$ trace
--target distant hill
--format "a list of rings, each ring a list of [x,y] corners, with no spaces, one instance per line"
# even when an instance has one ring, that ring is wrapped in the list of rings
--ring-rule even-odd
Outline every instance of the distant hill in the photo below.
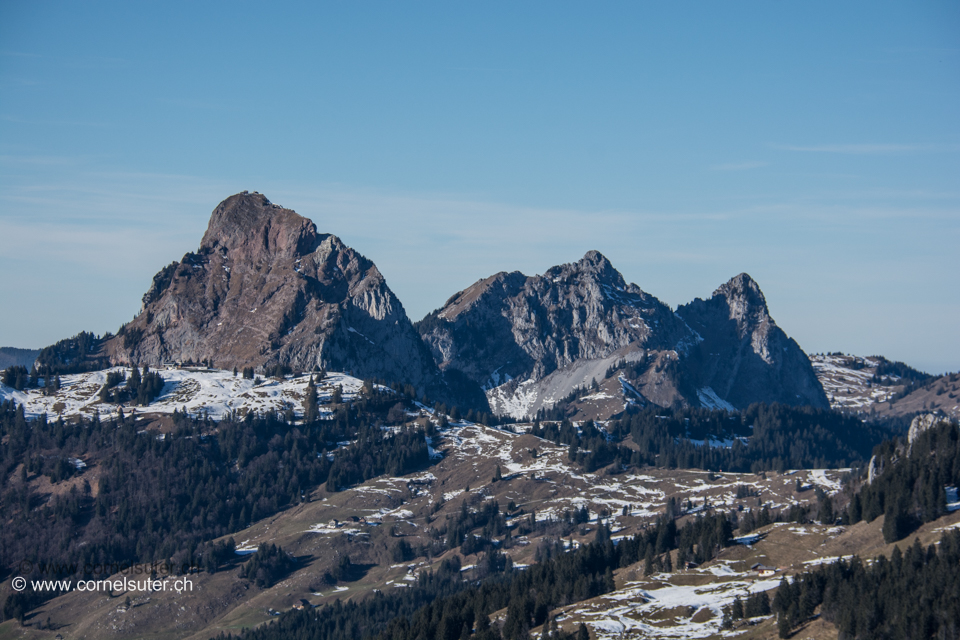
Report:
[[[811,355],[812,364],[833,408],[840,411],[861,413],[881,417],[906,416],[917,413],[940,412],[955,418],[960,417],[960,373],[935,376],[917,370],[901,362],[890,361],[882,356],[871,356],[865,357],[839,353]]]
[[[40,350],[9,347],[0,347],[0,369],[5,369],[12,366],[23,366],[27,368],[31,368],[40,353]]]

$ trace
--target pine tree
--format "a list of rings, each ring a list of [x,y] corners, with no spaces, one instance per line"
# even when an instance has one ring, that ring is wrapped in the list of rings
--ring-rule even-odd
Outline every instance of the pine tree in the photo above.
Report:
[[[835,518],[832,499],[828,496],[824,496],[819,505],[819,516],[821,524],[828,525],[834,524]]]
[[[550,637],[552,620],[550,616],[548,615],[542,627],[541,640],[548,640]]]
[[[306,388],[304,404],[304,417],[306,421],[311,422],[315,421],[319,414],[317,392],[313,377],[311,374]]]
[[[644,573],[647,577],[654,573],[654,551],[652,545],[648,545],[646,549],[645,557],[644,562]]]
[[[127,382],[127,388],[131,390],[134,395],[138,392],[141,381],[141,377],[139,369],[136,366],[132,367],[130,375]]]
[[[910,533],[911,528],[910,523],[911,518],[907,510],[907,499],[900,496],[887,496],[887,506],[882,530],[885,542],[890,543],[900,540]]]
[[[785,639],[790,636],[791,628],[788,617],[785,612],[778,614],[778,634],[780,638]]]
[[[850,503],[849,512],[849,516],[850,524],[856,524],[862,520],[862,509],[860,496],[859,493],[854,495]]]
[[[744,610],[742,601],[738,595],[734,601],[731,608],[731,617],[736,620],[743,618],[744,614]]]

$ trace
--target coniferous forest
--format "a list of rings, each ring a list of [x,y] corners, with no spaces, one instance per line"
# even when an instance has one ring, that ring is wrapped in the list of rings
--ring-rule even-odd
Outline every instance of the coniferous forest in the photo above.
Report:
[[[960,640],[960,343],[957,333],[960,209],[960,1],[831,3],[823,14],[789,2],[440,3],[51,2],[0,0],[0,265],[0,640],[919,640]]]
[[[418,638],[454,639],[472,636],[489,640],[528,638],[530,629],[544,624],[543,637],[571,638],[552,623],[552,609],[598,595],[614,588],[611,570],[643,560],[646,573],[672,569],[670,551],[676,549],[676,562],[705,562],[729,543],[735,526],[741,533],[776,520],[806,521],[805,509],[760,514],[760,522],[742,523],[735,513],[695,518],[678,529],[675,518],[680,513],[672,502],[661,519],[644,533],[613,545],[602,523],[592,544],[571,552],[558,543],[538,549],[538,565],[516,573],[493,546],[486,549],[484,580],[475,586],[458,579],[461,567],[447,560],[436,573],[423,573],[415,589],[371,598],[359,603],[338,603],[315,612],[290,612],[275,622],[243,634],[244,639],[267,640],[274,638],[414,640]],[[883,556],[869,566],[857,558],[823,566],[782,583],[772,601],[763,593],[735,603],[724,620],[775,613],[781,638],[787,638],[821,606],[823,618],[837,626],[844,638],[960,638],[960,586],[955,569],[960,559],[960,531],[955,530],[924,551],[916,541],[905,554],[896,549],[889,561]],[[960,428],[945,422],[919,436],[908,450],[896,438],[877,445],[874,451],[886,468],[874,483],[860,486],[842,517],[846,523],[881,514],[889,503],[909,515],[893,539],[901,539],[921,523],[944,514],[943,485],[958,482]],[[577,430],[568,424],[535,425],[536,434],[571,446],[570,458],[589,468],[589,458],[578,458],[580,445],[595,456],[610,439],[590,423]],[[666,432],[682,424],[686,435],[724,434],[729,416],[702,412],[695,417],[681,415],[667,424]],[[448,545],[466,542],[461,531],[498,522],[496,504],[490,509],[469,512],[464,504],[459,517],[448,527]],[[757,406],[750,415],[768,430],[773,449],[780,426],[773,422],[795,412]],[[856,443],[858,427],[847,419],[847,427],[831,434],[857,462],[865,456],[863,443]],[[800,410],[800,420],[790,421],[795,433],[821,429],[822,414]],[[504,625],[490,625],[489,613],[507,609]],[[819,515],[832,511],[832,501],[821,499]],[[631,425],[641,427],[630,434],[642,433],[642,418]],[[778,464],[789,458],[775,457],[766,461]],[[576,637],[589,637],[582,625]],[[875,426],[874,436],[884,431]]]
[[[532,433],[570,448],[570,459],[591,472],[616,461],[621,465],[708,469],[713,471],[754,472],[806,468],[839,468],[863,465],[870,459],[873,448],[895,433],[895,426],[878,423],[870,423],[836,412],[806,407],[755,404],[738,413],[695,408],[671,410],[658,407],[646,408],[610,423],[602,431],[590,420],[576,428],[569,420],[549,423],[536,422]],[[730,446],[702,446],[711,438],[717,441],[728,441]],[[628,447],[621,444],[628,436],[637,447]]]
[[[960,428],[946,421],[920,434],[912,443],[884,438],[896,430],[891,425],[871,424],[833,412],[757,404],[738,414],[696,409],[646,409],[607,424],[535,421],[531,433],[567,447],[567,458],[586,472],[648,466],[754,471],[850,465],[856,468],[837,503],[822,494],[815,513],[809,507],[693,515],[671,499],[656,524],[615,544],[601,520],[593,543],[571,550],[562,540],[590,517],[586,509],[569,511],[560,520],[519,517],[513,504],[504,511],[495,499],[471,508],[464,500],[459,511],[437,524],[432,548],[414,547],[401,538],[392,551],[397,562],[454,549],[483,558],[465,582],[456,555],[420,574],[414,587],[306,611],[290,611],[272,623],[241,634],[250,639],[287,638],[413,640],[420,638],[518,640],[543,624],[545,637],[584,640],[585,629],[561,631],[553,619],[555,609],[614,590],[613,570],[641,562],[645,575],[711,559],[730,543],[735,530],[742,534],[775,521],[841,520],[851,524],[885,515],[884,538],[894,542],[946,512],[943,487],[960,484]],[[238,566],[234,541],[211,543],[303,500],[319,486],[334,492],[385,474],[400,475],[430,467],[429,440],[438,433],[435,424],[404,425],[409,398],[368,382],[351,404],[334,392],[328,419],[319,419],[315,384],[310,380],[304,421],[279,413],[235,415],[221,421],[175,413],[166,432],[143,431],[135,416],[66,420],[30,419],[12,401],[0,404],[2,447],[0,501],[0,565],[6,580],[22,558],[45,558],[45,576],[83,577],[83,564],[147,562],[168,557],[175,565],[212,572]],[[857,560],[821,568],[783,583],[772,603],[783,634],[788,635],[821,605],[824,617],[839,626],[846,637],[957,637],[948,622],[957,603],[957,587],[945,573],[960,545],[956,535],[935,548],[911,547],[908,553],[867,566]],[[298,562],[277,545],[263,545],[241,563],[238,577],[266,589],[295,569]],[[146,369],[111,374],[101,392],[112,399],[149,403],[160,376]],[[520,572],[502,550],[512,535],[541,534],[535,564]],[[3,618],[18,618],[54,594],[28,590],[8,596],[2,607]],[[55,484],[80,475],[73,489],[41,499],[29,486],[42,475]],[[848,606],[874,592],[896,604],[879,605],[884,614]],[[359,569],[346,555],[327,581],[351,581]],[[769,610],[769,602],[754,598],[734,604],[740,616]],[[85,480],[80,458],[94,459],[101,468],[96,490]],[[870,484],[862,476],[872,453],[876,476]],[[506,609],[504,624],[490,624],[490,613]],[[702,446],[709,439],[733,441],[730,447]],[[4,375],[14,381],[25,372],[10,368]],[[507,511],[512,512],[516,528],[507,527]],[[499,468],[491,482],[502,481]]]
[[[886,542],[898,541],[908,536],[924,523],[933,521],[946,513],[946,499],[944,487],[960,485],[960,431],[955,423],[943,422],[923,432],[911,444],[890,440],[876,448],[875,465],[879,470],[873,482],[865,484],[851,499],[848,512],[850,522],[855,523],[861,520],[872,521],[881,515],[885,515],[883,532]]]
[[[840,561],[797,576],[792,581],[782,580],[773,602],[773,609],[778,614],[779,636],[786,639],[798,625],[810,618],[818,607],[822,607],[823,618],[837,626],[841,638],[857,639],[882,638],[920,639],[931,638],[955,639],[960,637],[960,548],[960,531],[955,529],[944,534],[940,542],[924,549],[917,540],[905,553],[895,547],[889,560],[882,554],[870,565],[855,557],[849,561]]]
[[[129,564],[170,557],[175,565],[199,565],[212,539],[231,533],[306,498],[306,492],[322,484],[332,491],[384,473],[401,474],[424,468],[429,461],[425,432],[418,428],[385,431],[376,426],[398,399],[369,385],[367,394],[351,404],[340,403],[332,419],[294,426],[278,414],[253,415],[216,422],[176,413],[172,433],[141,432],[132,416],[103,422],[97,417],[72,421],[25,418],[22,407],[9,402],[0,403],[0,435],[3,441],[0,496],[0,571],[6,579],[20,560],[41,558],[58,569],[45,575],[80,576],[84,565],[102,563]],[[82,457],[97,457],[102,470],[96,491],[86,481],[41,503],[27,481],[41,475],[56,483],[79,473],[75,461]],[[4,617],[15,617],[40,596],[25,592],[12,596],[16,604],[4,607]]]
[[[698,548],[702,562],[712,558],[730,542],[732,526],[729,518],[723,514],[698,518],[678,529],[673,517],[666,517],[642,533],[614,544],[607,527],[601,524],[592,543],[568,552],[560,540],[544,544],[540,562],[523,571],[515,571],[496,549],[488,552],[485,562],[492,570],[478,585],[460,579],[461,567],[455,559],[445,561],[436,572],[422,573],[415,587],[372,597],[357,603],[337,604],[313,611],[289,612],[275,622],[241,634],[245,640],[360,640],[367,637],[382,640],[415,640],[419,638],[454,640],[470,635],[489,640],[519,640],[527,638],[531,629],[551,621],[556,607],[582,601],[615,590],[613,570],[650,558],[652,562],[669,563],[670,551]],[[490,625],[489,614],[502,609],[508,610],[502,628]],[[574,640],[572,634],[558,632],[553,638]],[[574,637],[581,640],[587,628],[582,627]]]

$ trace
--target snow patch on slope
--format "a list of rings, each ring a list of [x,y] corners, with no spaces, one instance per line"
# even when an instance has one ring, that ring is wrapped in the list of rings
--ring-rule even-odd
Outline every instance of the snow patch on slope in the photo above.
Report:
[[[235,375],[230,371],[168,367],[151,369],[162,376],[164,383],[160,396],[145,408],[127,403],[122,405],[100,401],[99,393],[110,371],[120,371],[129,374],[129,370],[121,366],[107,370],[61,376],[61,389],[54,396],[45,396],[42,389],[18,391],[0,384],[0,400],[10,400],[23,405],[26,416],[35,417],[45,413],[51,418],[61,415],[68,417],[82,415],[89,418],[98,412],[102,420],[114,416],[121,407],[127,416],[132,412],[152,414],[169,414],[175,411],[186,411],[193,415],[204,414],[213,419],[224,419],[232,413],[279,411],[292,410],[295,416],[302,417],[305,392],[310,374],[281,379],[269,378],[258,383]],[[363,381],[341,373],[330,373],[317,385],[321,418],[333,413],[321,404],[329,400],[335,387],[340,386],[345,401],[351,401],[360,390]]]
[[[702,406],[708,409],[723,410],[735,412],[736,408],[728,402],[719,397],[711,387],[707,386],[698,390],[697,394]]]

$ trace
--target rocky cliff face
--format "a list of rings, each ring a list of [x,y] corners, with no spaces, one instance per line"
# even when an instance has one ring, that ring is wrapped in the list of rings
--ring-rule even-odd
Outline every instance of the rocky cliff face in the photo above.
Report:
[[[292,211],[271,203],[262,194],[245,192],[225,199],[213,212],[199,249],[160,271],[143,299],[142,313],[104,347],[114,362],[157,364],[172,361],[211,361],[220,368],[285,364],[296,370],[309,370],[317,366],[352,372],[359,377],[373,377],[413,384],[420,390],[437,390],[441,375],[404,311],[375,265],[332,235],[318,233],[313,223]]]
[[[103,344],[103,353],[116,363],[157,364],[174,361],[212,361],[217,368],[268,367],[281,363],[299,371],[321,367],[415,385],[418,391],[445,402],[521,417],[552,407],[574,393],[581,417],[609,417],[637,404],[687,404],[737,409],[754,402],[776,402],[827,407],[827,400],[806,355],[771,319],[761,290],[745,273],[720,287],[708,301],[697,300],[674,311],[624,278],[601,253],[590,251],[578,262],[553,267],[540,277],[500,272],[458,293],[414,327],[374,264],[332,235],[319,233],[311,221],[272,203],[261,194],[244,192],[225,199],[213,212],[199,249],[158,272],[144,297],[141,314]],[[595,386],[589,398],[581,391]]]
[[[697,299],[678,308],[677,312],[703,339],[685,360],[697,387],[703,390],[708,388],[725,401],[738,408],[757,402],[807,405],[828,409],[829,403],[809,359],[796,342],[787,336],[770,317],[764,296],[756,282],[743,272],[717,289],[709,300]]]
[[[741,408],[753,402],[776,402],[827,407],[825,396],[806,355],[770,318],[762,292],[751,278],[744,273],[719,288],[709,301],[696,300],[676,312],[622,277],[604,256],[591,250],[579,262],[554,267],[541,276],[529,277],[519,273],[501,273],[475,283],[417,324],[419,330],[441,368],[458,370],[484,387],[492,409],[502,414],[527,417],[596,382],[596,390],[571,403],[578,417],[607,418],[635,404],[677,405],[688,404],[730,409]]]
[[[528,277],[518,272],[496,274],[455,295],[441,308],[419,322],[417,327],[441,368],[459,370],[485,388],[493,409],[516,416],[530,414],[596,379],[603,380],[608,369],[620,361],[640,361],[662,351],[686,351],[698,338],[668,307],[633,284],[628,284],[603,255],[591,250],[579,262],[553,267],[541,276]]]
[[[480,281],[452,297],[443,308],[433,312],[417,325],[438,363],[445,368],[456,368],[489,389],[512,379],[540,379],[577,361],[601,359],[628,345],[654,349],[671,349],[692,335],[683,322],[658,300],[635,285],[627,284],[606,258],[596,251],[590,251],[578,262],[554,267],[541,276],[528,277],[518,272],[498,274]]]

